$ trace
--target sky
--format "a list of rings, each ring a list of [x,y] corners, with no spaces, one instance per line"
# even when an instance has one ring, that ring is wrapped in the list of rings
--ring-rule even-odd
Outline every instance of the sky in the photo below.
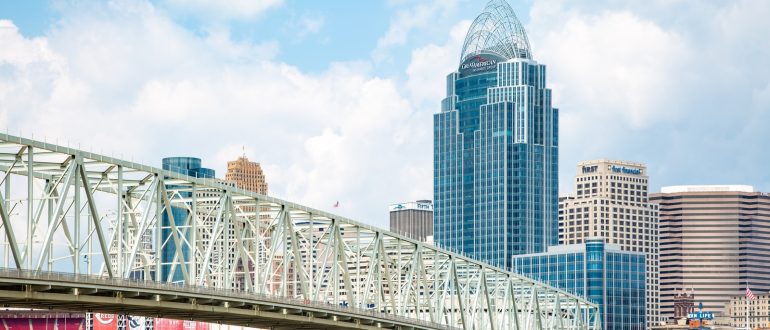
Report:
[[[389,203],[432,198],[432,118],[445,94],[445,76],[458,68],[461,45],[470,23],[483,8],[485,0],[394,0],[378,1],[208,0],[22,1],[0,0],[0,130],[160,167],[161,157],[194,155],[223,178],[227,162],[245,153],[249,159],[262,163],[273,196],[332,212],[387,229]],[[546,65],[554,106],[560,109],[560,193],[571,192],[578,161],[602,158],[642,162],[648,166],[652,193],[662,186],[686,184],[749,184],[762,191],[770,191],[770,133],[766,128],[770,120],[770,1],[602,0],[509,1],[527,31],[535,60]]]

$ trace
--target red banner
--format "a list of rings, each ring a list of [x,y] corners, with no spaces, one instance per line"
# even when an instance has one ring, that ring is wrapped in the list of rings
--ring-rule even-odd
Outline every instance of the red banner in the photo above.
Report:
[[[117,315],[115,314],[93,313],[93,330],[117,330],[117,326],[118,324],[117,319]]]
[[[181,320],[168,319],[156,318],[154,321],[154,329],[157,330],[183,330],[182,325],[183,321]]]
[[[208,323],[193,321],[156,318],[154,321],[154,330],[209,330],[210,328]]]

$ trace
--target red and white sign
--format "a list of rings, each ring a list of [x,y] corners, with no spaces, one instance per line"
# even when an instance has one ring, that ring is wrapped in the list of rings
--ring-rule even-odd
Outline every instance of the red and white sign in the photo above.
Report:
[[[154,321],[154,330],[209,330],[210,328],[208,323],[186,320],[165,319],[161,318],[155,318]]]
[[[182,330],[182,325],[183,321],[181,320],[170,319],[156,318],[154,321],[154,329],[157,330]]]
[[[117,330],[117,315],[115,314],[93,313],[93,330]]]

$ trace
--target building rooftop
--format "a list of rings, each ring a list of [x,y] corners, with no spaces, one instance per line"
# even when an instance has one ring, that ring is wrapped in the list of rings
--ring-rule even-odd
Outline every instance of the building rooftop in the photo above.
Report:
[[[427,211],[433,211],[433,205],[431,200],[418,200],[414,202],[406,202],[391,204],[389,207],[389,211],[393,212],[394,211],[416,210]]]
[[[755,192],[753,186],[745,185],[681,185],[677,186],[670,186],[662,187],[661,190],[662,193],[676,193],[699,192]]]
[[[474,56],[484,53],[491,53],[502,57],[508,60],[516,58],[532,59],[530,44],[523,26],[508,3],[504,0],[490,0],[482,12],[472,23],[467,34],[462,48],[461,63]]]
[[[629,166],[642,167],[646,168],[646,165],[642,163],[629,161],[617,160],[613,160],[602,158],[603,159],[588,160],[580,162],[576,165],[581,166],[604,163],[609,163],[617,165],[624,165]]]

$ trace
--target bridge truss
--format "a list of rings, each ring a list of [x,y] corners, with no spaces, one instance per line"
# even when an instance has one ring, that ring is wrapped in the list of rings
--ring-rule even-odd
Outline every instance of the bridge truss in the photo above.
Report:
[[[319,210],[237,188],[221,180],[195,178],[148,166],[20,137],[0,134],[0,214],[2,218],[0,256],[4,267],[36,272],[54,271],[140,281],[177,282],[190,286],[237,290],[242,292],[379,313],[429,322],[437,327],[472,329],[600,329],[598,306],[583,299],[544,284],[426,244]]]

